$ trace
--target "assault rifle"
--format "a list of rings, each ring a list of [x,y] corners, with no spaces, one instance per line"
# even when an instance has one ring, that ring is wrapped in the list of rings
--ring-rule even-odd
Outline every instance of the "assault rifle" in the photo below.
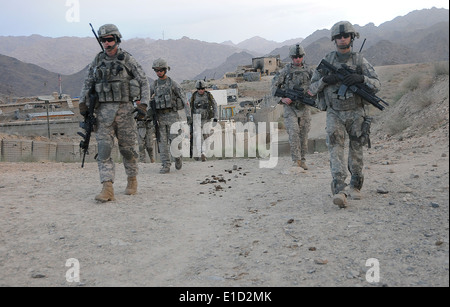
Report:
[[[302,88],[298,88],[282,90],[281,88],[277,88],[276,92],[275,92],[274,96],[284,98],[288,98],[292,100],[293,101],[299,101],[309,106],[315,107],[317,108],[316,104],[314,99],[307,97],[304,93],[304,89]]]
[[[362,83],[358,83],[353,85],[349,86],[342,84],[338,91],[338,96],[345,96],[345,94],[348,89],[362,98],[380,110],[384,110],[386,106],[390,105],[385,101],[372,93],[372,90],[366,85]],[[323,69],[328,71],[336,75],[342,82],[347,75],[357,73],[345,64],[343,64],[341,68],[337,68],[330,63],[323,59],[322,60],[316,69]],[[381,101],[385,106],[380,103]]]
[[[151,99],[150,102],[150,107],[152,118],[153,123],[155,128],[155,134],[158,144],[160,143],[161,139],[160,129],[159,125],[155,99]],[[158,151],[159,149],[159,144],[158,146]]]
[[[85,160],[86,154],[89,154],[88,150],[92,131],[93,131],[96,124],[96,119],[94,115],[94,110],[96,105],[98,101],[98,95],[95,90],[95,83],[94,81],[88,93],[89,98],[89,102],[88,113],[84,117],[84,122],[80,122],[79,126],[85,130],[85,134],[81,132],[76,133],[84,139],[80,141],[80,147],[83,151],[82,165],[81,166],[83,169]],[[105,51],[91,23],[89,23],[93,33],[103,52]]]
[[[85,134],[78,132],[78,134],[84,139],[80,141],[80,147],[83,151],[82,165],[81,166],[83,169],[85,160],[86,154],[89,154],[88,150],[92,131],[93,131],[96,124],[96,118],[94,115],[94,110],[96,103],[98,99],[98,96],[95,90],[95,83],[91,88],[89,92],[89,103],[88,112],[85,116],[84,121],[79,123],[79,126],[85,130]]]
[[[192,121],[189,125],[190,131],[190,158],[193,158],[193,149],[194,135],[193,120],[194,122],[193,118]]]

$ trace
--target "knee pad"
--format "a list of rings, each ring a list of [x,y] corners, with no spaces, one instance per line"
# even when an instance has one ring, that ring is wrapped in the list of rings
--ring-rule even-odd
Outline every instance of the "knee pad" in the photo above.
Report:
[[[111,145],[109,143],[105,143],[102,142],[98,143],[98,151],[97,160],[99,161],[103,161],[109,159],[111,155],[112,149]]]
[[[124,160],[131,160],[134,158],[138,158],[139,155],[138,154],[135,149],[136,148],[130,147],[126,147],[128,148],[121,148],[119,149],[122,156],[123,156]]]

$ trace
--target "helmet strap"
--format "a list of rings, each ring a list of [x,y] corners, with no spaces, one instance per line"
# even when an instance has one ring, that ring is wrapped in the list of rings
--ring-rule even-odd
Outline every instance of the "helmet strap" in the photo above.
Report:
[[[160,77],[158,78],[161,79],[165,79],[166,77],[167,69],[162,70],[164,71],[163,75]]]
[[[348,45],[343,45],[339,46],[336,42],[336,41],[335,39],[335,44],[337,48],[337,49],[341,49],[344,50],[350,48],[354,47],[353,46],[353,37]]]

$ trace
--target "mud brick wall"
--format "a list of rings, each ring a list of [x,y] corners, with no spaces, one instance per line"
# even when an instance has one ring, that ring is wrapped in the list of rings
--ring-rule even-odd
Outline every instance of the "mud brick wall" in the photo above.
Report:
[[[73,162],[78,163],[82,161],[83,153],[79,146],[79,143],[51,142],[14,139],[2,139],[0,142],[0,161],[5,162],[33,162],[44,161],[67,162]],[[85,162],[95,162],[95,156],[97,153],[97,145],[95,141],[89,145],[89,154],[86,155]],[[117,145],[116,145],[113,150],[112,156],[115,161],[121,161],[121,157]]]

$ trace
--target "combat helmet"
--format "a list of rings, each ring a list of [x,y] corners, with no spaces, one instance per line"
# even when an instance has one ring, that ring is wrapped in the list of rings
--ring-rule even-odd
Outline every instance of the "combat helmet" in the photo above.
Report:
[[[198,80],[197,82],[196,80],[195,88],[198,89],[205,89],[207,87],[206,82],[202,80]]]
[[[290,57],[297,56],[301,57],[305,56],[305,52],[303,47],[299,44],[297,43],[296,45],[292,45],[289,49],[289,55]]]
[[[346,34],[347,33],[351,35],[352,41],[356,38],[359,38],[359,34],[355,29],[351,23],[347,21],[340,21],[333,25],[331,29],[331,40],[333,41],[335,40],[335,36],[342,34]]]
[[[100,27],[98,31],[98,35],[100,38],[105,36],[112,35],[115,37],[116,37],[116,41],[119,42],[122,37],[122,36],[116,25],[112,24],[105,24]]]
[[[154,60],[152,65],[152,69],[159,69],[163,68],[167,70],[170,70],[170,68],[167,63],[167,61],[161,58],[157,58],[159,59]]]

